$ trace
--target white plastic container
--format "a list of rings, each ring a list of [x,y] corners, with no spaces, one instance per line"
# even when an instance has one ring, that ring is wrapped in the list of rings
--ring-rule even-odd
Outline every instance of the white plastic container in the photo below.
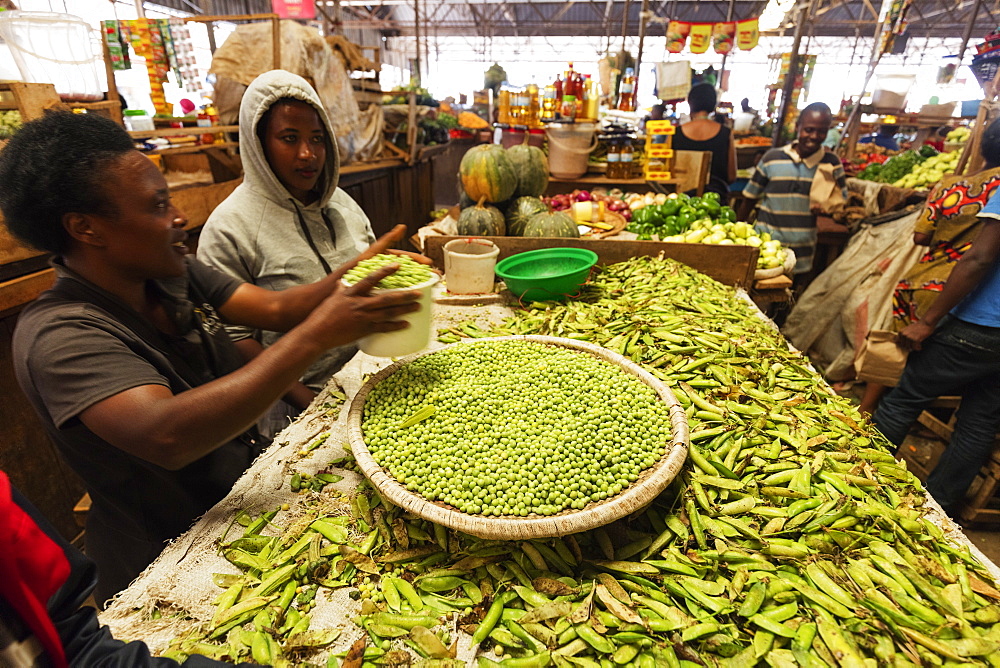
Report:
[[[123,115],[123,119],[127,129],[131,131],[155,131],[155,124],[153,118],[148,115],[144,110],[126,110]]]
[[[495,267],[499,249],[494,243],[486,239],[469,238],[453,240],[444,245],[444,255],[445,275],[447,291],[453,294],[477,294],[492,293],[494,288]]]
[[[418,352],[424,349],[430,344],[432,332],[433,298],[432,290],[441,278],[435,272],[429,281],[409,287],[390,290],[377,290],[372,293],[408,291],[420,291],[421,295],[419,301],[420,307],[418,311],[407,314],[400,319],[409,323],[409,327],[397,331],[373,334],[358,340],[359,349],[366,354],[377,357],[398,357]]]
[[[750,132],[755,116],[756,115],[749,113],[742,112],[734,114],[734,132]]]
[[[80,17],[64,13],[19,11],[0,12],[0,34],[7,44],[24,81],[35,83],[52,83],[62,99],[74,101],[94,101],[103,99],[103,86],[99,75],[101,55],[97,33]]]
[[[872,103],[876,110],[895,111],[901,111],[905,109],[907,96],[915,80],[916,75],[908,74],[893,74],[889,75],[878,75],[877,84],[872,97]]]

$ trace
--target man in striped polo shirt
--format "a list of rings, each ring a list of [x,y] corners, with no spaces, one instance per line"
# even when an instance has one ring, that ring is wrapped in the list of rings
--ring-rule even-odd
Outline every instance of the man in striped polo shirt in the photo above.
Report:
[[[821,212],[817,204],[811,201],[810,195],[818,172],[831,177],[846,199],[846,184],[844,172],[839,158],[822,146],[832,122],[832,112],[825,103],[812,103],[805,108],[798,119],[796,141],[783,147],[769,150],[760,160],[752,177],[743,192],[744,197],[757,201],[757,229],[766,232],[794,251],[796,258],[795,274],[803,274],[811,270],[817,234],[815,215]]]

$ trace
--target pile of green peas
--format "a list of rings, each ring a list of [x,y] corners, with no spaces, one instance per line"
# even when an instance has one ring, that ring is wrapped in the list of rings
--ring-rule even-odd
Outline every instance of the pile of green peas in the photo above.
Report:
[[[375,461],[407,489],[432,501],[443,502],[464,513],[493,516],[553,515],[569,509],[580,509],[620,493],[663,456],[672,433],[668,407],[651,387],[618,367],[583,352],[537,342],[512,340],[457,345],[417,358],[380,382],[366,398],[362,428],[367,446]],[[434,407],[431,416],[407,427],[407,420],[419,412],[428,413]]]
[[[383,266],[394,263],[399,264],[398,271],[383,279],[376,285],[376,289],[393,289],[408,288],[428,281],[433,276],[430,268],[405,256],[389,254],[379,254],[361,261],[353,268],[344,275],[344,282],[353,285]]]

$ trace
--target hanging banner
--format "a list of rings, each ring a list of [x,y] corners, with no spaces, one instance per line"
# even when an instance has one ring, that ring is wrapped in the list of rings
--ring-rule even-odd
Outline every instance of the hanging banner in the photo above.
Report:
[[[670,53],[680,53],[684,47],[691,29],[691,23],[676,21],[671,21],[668,26],[666,37],[666,50]]]
[[[713,24],[706,23],[691,24],[690,33],[690,51],[694,54],[701,54],[706,52],[709,46],[712,35]]]
[[[272,0],[272,10],[283,19],[315,19],[315,8],[313,0]]]
[[[727,54],[733,52],[736,30],[736,22],[720,22],[713,25],[713,46],[716,53],[723,54]]]
[[[758,18],[754,18],[737,22],[737,44],[741,50],[751,50],[757,46],[759,39]]]

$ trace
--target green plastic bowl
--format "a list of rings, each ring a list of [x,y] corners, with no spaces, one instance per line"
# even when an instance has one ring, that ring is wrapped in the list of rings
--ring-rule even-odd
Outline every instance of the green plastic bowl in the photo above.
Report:
[[[590,271],[599,258],[592,250],[564,247],[527,251],[513,255],[497,263],[495,271],[513,294],[525,301],[560,300],[578,292],[589,276]]]

